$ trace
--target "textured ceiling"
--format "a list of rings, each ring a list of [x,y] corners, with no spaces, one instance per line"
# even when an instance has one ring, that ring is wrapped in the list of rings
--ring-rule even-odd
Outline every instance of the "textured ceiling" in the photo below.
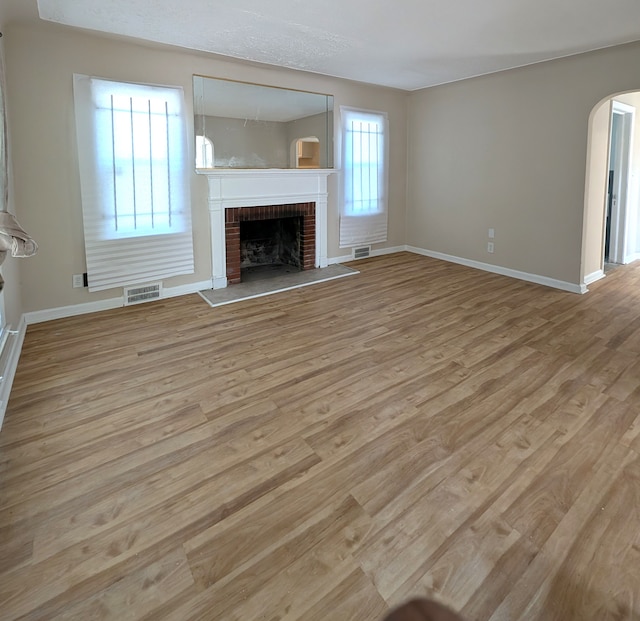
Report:
[[[122,35],[265,63],[382,85],[411,90],[633,41],[640,40],[640,0],[462,0],[451,2],[436,0],[275,0],[38,0],[39,15],[43,19],[67,25]],[[18,0],[24,5],[35,0]],[[1,0],[17,5],[16,0]]]

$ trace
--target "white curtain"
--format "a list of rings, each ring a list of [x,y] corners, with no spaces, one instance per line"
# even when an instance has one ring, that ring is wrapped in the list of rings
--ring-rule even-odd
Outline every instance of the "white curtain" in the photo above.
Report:
[[[116,82],[84,75],[74,75],[74,96],[88,280],[90,291],[150,282],[177,275],[194,273],[194,267],[189,180],[190,161],[188,157],[183,93],[181,88]]]
[[[0,45],[0,211],[6,211],[8,208],[8,168],[7,135],[7,125],[5,107],[5,87],[3,48]]]
[[[36,243],[24,230],[19,224],[14,216],[8,212],[9,203],[8,172],[9,161],[8,156],[7,123],[5,103],[5,93],[6,89],[3,48],[0,44],[0,265],[4,260],[9,251],[13,257],[29,257],[35,255],[38,248]],[[0,275],[0,289],[3,289],[4,281]],[[4,307],[1,312],[4,316]]]
[[[388,121],[386,113],[361,110],[340,106],[341,120],[341,203],[340,226],[340,247],[352,247],[356,245],[383,242],[387,240],[388,208]]]

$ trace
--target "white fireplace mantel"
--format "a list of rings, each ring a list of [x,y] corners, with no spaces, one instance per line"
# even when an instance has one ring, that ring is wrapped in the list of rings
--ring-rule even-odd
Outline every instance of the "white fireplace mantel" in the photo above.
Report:
[[[311,202],[315,202],[316,224],[316,267],[327,267],[327,184],[328,176],[336,171],[329,169],[198,169],[197,173],[207,177],[208,185],[208,205],[210,216],[212,267],[212,285],[214,289],[227,287],[225,241],[225,209],[229,208],[262,206]]]

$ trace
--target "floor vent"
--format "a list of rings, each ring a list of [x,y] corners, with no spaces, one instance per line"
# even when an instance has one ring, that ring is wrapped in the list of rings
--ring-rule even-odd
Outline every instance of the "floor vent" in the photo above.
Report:
[[[371,246],[364,246],[352,249],[353,259],[360,259],[365,258],[370,256],[371,250]]]
[[[160,299],[161,297],[161,283],[152,283],[152,284],[136,287],[124,287],[124,294],[125,306]]]

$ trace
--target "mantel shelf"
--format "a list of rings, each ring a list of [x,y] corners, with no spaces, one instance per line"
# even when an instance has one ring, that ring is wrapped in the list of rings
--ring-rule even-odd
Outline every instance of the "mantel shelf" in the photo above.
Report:
[[[309,175],[309,174],[326,176],[338,172],[336,169],[304,168],[292,168],[288,169],[274,168],[267,169],[213,168],[205,169],[199,168],[195,170],[197,174],[209,177],[234,176],[271,176],[275,174],[280,175]]]

